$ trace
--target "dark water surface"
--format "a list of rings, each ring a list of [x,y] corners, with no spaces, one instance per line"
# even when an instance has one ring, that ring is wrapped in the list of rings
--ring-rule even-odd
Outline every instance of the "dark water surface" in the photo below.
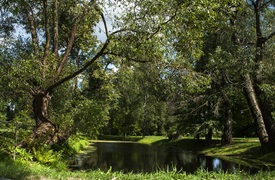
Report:
[[[133,172],[133,173],[146,172],[154,172],[157,170],[171,170],[175,168],[190,173],[192,173],[200,168],[206,169],[209,171],[226,171],[232,173],[239,171],[245,171],[252,174],[257,172],[260,170],[264,170],[268,169],[267,167],[245,166],[232,162],[223,160],[219,158],[203,156],[191,151],[185,151],[170,147],[165,147],[151,146],[137,143],[121,142],[96,142],[91,144],[92,148],[91,152],[84,155],[79,155],[74,162],[74,169],[89,170],[95,170],[99,169],[103,171],[107,171],[112,167],[112,171]]]

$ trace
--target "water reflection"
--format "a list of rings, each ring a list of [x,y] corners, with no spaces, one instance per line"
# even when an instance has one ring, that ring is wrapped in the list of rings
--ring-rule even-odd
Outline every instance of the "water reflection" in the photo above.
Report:
[[[188,173],[192,173],[199,168],[206,169],[210,171],[226,171],[231,173],[242,170],[252,173],[256,173],[259,169],[255,168],[242,166],[232,162],[222,160],[218,158],[214,158],[196,154],[195,152],[189,151],[183,151],[179,149],[168,147],[164,147],[150,146],[142,144],[134,143],[123,143],[101,142],[97,142],[92,145],[97,149],[93,151],[84,156],[78,156],[78,160],[74,163],[78,164],[78,168],[84,170],[92,170],[99,169],[103,171],[108,171],[111,167],[113,171],[131,172],[135,173],[142,172],[153,172],[157,170],[170,170],[174,168],[185,171]]]

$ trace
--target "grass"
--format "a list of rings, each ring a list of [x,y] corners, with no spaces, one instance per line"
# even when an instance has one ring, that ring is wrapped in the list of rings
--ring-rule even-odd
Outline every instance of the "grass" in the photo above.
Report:
[[[231,174],[215,172],[208,172],[204,170],[198,170],[195,174],[179,173],[175,170],[167,171],[161,171],[154,173],[136,173],[138,174],[129,173],[125,174],[121,172],[113,172],[111,169],[107,172],[103,172],[99,170],[95,171],[86,172],[82,171],[78,171],[74,172],[62,170],[60,171],[56,169],[50,167],[35,163],[24,163],[16,161],[10,164],[6,164],[0,161],[0,178],[3,177],[13,179],[36,180],[42,179],[45,180],[70,180],[91,179],[100,180],[98,179],[121,180],[127,179],[136,180],[144,179],[161,180],[170,180],[174,179],[191,180],[199,180],[203,179],[207,180],[214,179],[221,179],[228,180],[235,179],[233,180],[252,179],[261,179],[272,180],[275,176],[275,172],[261,172],[254,175],[250,175],[245,173],[239,172],[235,174]]]
[[[161,136],[147,136],[137,141],[140,143],[146,144],[157,145],[163,145],[168,143],[169,142],[168,138]]]

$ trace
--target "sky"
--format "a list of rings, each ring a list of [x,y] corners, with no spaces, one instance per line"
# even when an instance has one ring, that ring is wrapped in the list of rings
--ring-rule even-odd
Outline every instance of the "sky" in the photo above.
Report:
[[[109,32],[111,32],[115,30],[113,27],[113,25],[115,22],[115,16],[121,16],[121,14],[123,11],[119,3],[115,3],[115,4],[111,2],[113,5],[111,6],[107,4],[109,3],[104,3],[105,7],[102,7],[104,11],[104,14],[107,25]],[[98,40],[102,42],[105,42],[107,38],[106,36],[105,29],[102,19],[101,19],[94,28],[95,28],[95,35],[96,35]],[[16,38],[20,36],[24,38],[29,38],[31,37],[30,33],[27,33],[20,25],[16,25],[15,30],[15,34],[14,32],[13,38]],[[115,70],[113,71],[117,71],[117,69],[112,63],[111,65],[110,63],[109,68]],[[0,42],[4,40],[2,39],[0,39]],[[110,0],[112,1],[114,0]],[[40,37],[41,39],[41,36]]]
[[[114,30],[113,25],[115,22],[115,16],[122,16],[120,15],[124,12],[123,11],[119,3],[117,3],[114,5],[108,5],[108,3],[107,2],[105,7],[103,7],[104,13],[105,18],[109,32],[113,32],[115,29]],[[96,30],[95,33],[100,41],[104,42],[106,39],[106,34],[103,22],[102,20],[96,25],[95,30]],[[101,33],[100,31],[101,29]]]

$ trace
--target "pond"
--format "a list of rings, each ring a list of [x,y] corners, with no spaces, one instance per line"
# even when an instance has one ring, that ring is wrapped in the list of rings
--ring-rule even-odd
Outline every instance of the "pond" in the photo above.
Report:
[[[131,172],[135,173],[144,172],[154,172],[157,170],[171,170],[175,169],[184,171],[191,174],[200,168],[206,169],[209,171],[225,171],[231,173],[238,171],[244,171],[253,174],[261,170],[267,169],[267,167],[261,166],[245,166],[218,158],[201,155],[191,151],[185,151],[171,147],[165,147],[151,146],[143,144],[127,142],[93,142],[90,149],[87,154],[80,154],[71,165],[71,168],[75,170],[95,170],[99,169],[106,172],[111,168],[112,171]]]

